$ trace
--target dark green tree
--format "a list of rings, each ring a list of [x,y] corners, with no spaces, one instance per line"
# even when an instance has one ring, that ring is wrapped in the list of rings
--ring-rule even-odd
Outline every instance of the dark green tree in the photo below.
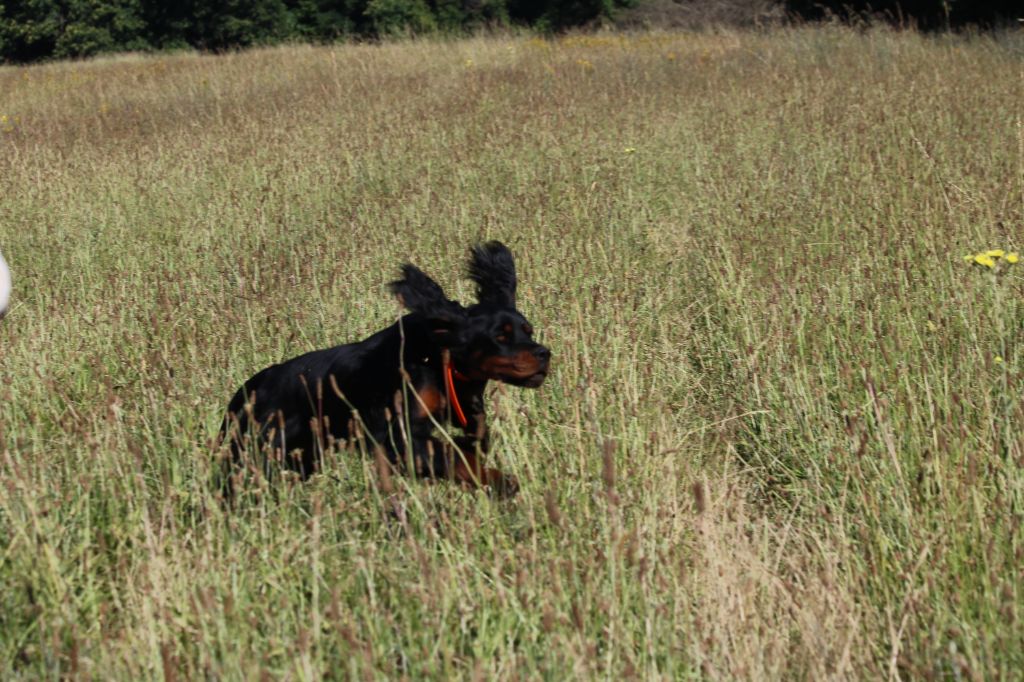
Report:
[[[103,52],[147,49],[192,48],[215,51],[292,40],[326,42],[352,35],[371,37],[442,30],[451,33],[512,22],[556,31],[589,24],[636,0],[175,0],[0,0],[0,61],[26,62],[49,58],[83,57]]]
[[[19,2],[8,2],[0,7],[0,44],[4,51],[3,55],[6,60],[21,62],[33,61],[52,55],[61,29],[61,16],[58,8],[52,0],[23,0]]]
[[[296,36],[303,40],[315,42],[330,42],[352,34],[361,34],[368,31],[369,23],[365,16],[367,0],[290,0],[289,9],[294,19]]]
[[[283,0],[192,0],[193,8],[192,34],[190,44],[201,49],[218,51],[226,49],[278,42],[294,37],[294,21]]]
[[[509,19],[505,0],[431,0],[430,5],[431,9],[436,18],[438,29],[449,32],[456,32],[486,26],[491,26],[507,24]]]
[[[0,5],[0,46],[6,60],[24,62],[49,57],[82,57],[113,50],[137,50],[149,47],[144,35],[145,24],[142,16],[140,0],[19,0]]]
[[[64,25],[55,45],[53,56],[60,58],[69,57],[83,57],[111,51],[133,51],[147,49],[149,45],[144,37],[145,24],[141,14],[141,0],[107,0],[91,2],[87,0],[72,0],[67,3],[69,21]]]
[[[393,35],[406,32],[419,33],[424,33],[436,30],[437,22],[426,0],[369,0],[365,11],[365,15],[374,34],[379,35]]]
[[[617,8],[634,6],[638,0],[508,0],[508,14],[513,21],[537,27],[543,30],[562,31],[573,27],[589,25],[599,19],[612,17]]]

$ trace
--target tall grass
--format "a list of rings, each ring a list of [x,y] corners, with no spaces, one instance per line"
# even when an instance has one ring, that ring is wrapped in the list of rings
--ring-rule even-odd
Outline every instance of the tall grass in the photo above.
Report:
[[[517,38],[266,50],[219,56],[128,57],[0,70],[0,244],[15,274],[16,294],[0,338],[0,676],[121,678],[592,678],[1014,678],[1024,668],[1021,389],[1022,264],[992,272],[961,257],[984,248],[1019,249],[1024,215],[1023,44],[1019,36],[954,38],[820,28],[744,34],[664,34],[574,37],[552,42]],[[519,257],[521,306],[554,352],[554,373],[538,392],[496,387],[492,398],[497,460],[523,483],[515,501],[403,479],[382,490],[370,462],[341,451],[308,485],[283,483],[253,503],[226,513],[210,488],[211,438],[233,389],[258,368],[307,350],[363,338],[400,314],[382,285],[411,258],[465,301],[472,291],[460,274],[470,241],[504,239]]]

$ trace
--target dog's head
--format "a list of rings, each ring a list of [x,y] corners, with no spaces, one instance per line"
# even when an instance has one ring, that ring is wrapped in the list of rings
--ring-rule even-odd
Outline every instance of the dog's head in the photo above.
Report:
[[[392,291],[398,295],[405,306],[426,320],[429,338],[441,348],[449,350],[456,370],[472,380],[488,379],[525,387],[539,387],[544,381],[548,372],[551,353],[549,349],[533,340],[533,327],[514,306],[517,281],[514,260],[510,250],[499,242],[493,241],[472,247],[469,262],[468,275],[476,283],[478,302],[466,308],[446,296],[440,286],[415,266],[403,266],[403,278],[391,284]]]

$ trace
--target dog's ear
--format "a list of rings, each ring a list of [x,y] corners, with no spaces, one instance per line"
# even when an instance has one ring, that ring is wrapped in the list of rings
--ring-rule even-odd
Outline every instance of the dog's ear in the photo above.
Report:
[[[457,345],[465,327],[466,319],[466,312],[462,305],[455,301],[448,299],[441,287],[435,281],[414,265],[406,264],[402,267],[402,278],[388,284],[390,291],[397,296],[403,305],[412,312],[418,313],[426,320],[433,337],[440,346],[447,347]]]
[[[498,240],[472,246],[468,269],[469,278],[477,284],[477,299],[481,303],[514,308],[517,280],[514,259],[510,250]]]

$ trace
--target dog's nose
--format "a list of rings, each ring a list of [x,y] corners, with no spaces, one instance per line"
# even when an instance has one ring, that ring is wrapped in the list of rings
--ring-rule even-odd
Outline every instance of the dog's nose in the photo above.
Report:
[[[546,347],[542,346],[538,346],[534,351],[534,355],[541,361],[546,364],[550,361],[551,351]]]

